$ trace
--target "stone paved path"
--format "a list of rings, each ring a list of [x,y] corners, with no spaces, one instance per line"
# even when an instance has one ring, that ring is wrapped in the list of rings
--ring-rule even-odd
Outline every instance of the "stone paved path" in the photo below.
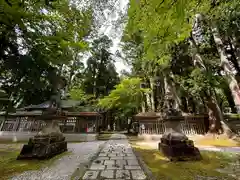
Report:
[[[94,142],[72,143],[68,143],[68,151],[72,153],[70,154],[62,157],[54,162],[50,167],[46,167],[42,169],[35,171],[27,171],[19,175],[15,176],[10,179],[15,180],[70,180],[72,175],[77,168],[82,164],[89,162],[94,155],[99,151],[100,145],[104,145],[104,141],[94,141]]]
[[[85,180],[123,180],[127,179],[132,180],[145,180],[146,176],[139,164],[138,160],[133,152],[131,147],[125,135],[119,134],[113,134],[110,139],[106,144],[104,148],[103,148],[98,156],[93,162],[89,168],[85,173],[82,179]]]

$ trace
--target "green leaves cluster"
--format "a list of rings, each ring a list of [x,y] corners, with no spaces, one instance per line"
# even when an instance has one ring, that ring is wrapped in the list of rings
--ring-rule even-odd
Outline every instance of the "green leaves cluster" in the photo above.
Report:
[[[79,10],[74,4],[67,0],[55,1],[40,0],[36,1],[28,0],[2,0],[0,3],[0,71],[1,75],[0,79],[2,87],[16,104],[32,104],[39,103],[45,100],[49,99],[55,88],[57,77],[63,75],[63,69],[74,63],[71,61],[79,61],[78,54],[87,50],[88,46],[86,39],[91,30],[92,20],[92,9]]]
[[[239,75],[240,71],[238,60],[239,58],[239,16],[239,12],[240,2],[235,0],[231,1],[219,0],[221,1],[211,1],[205,0],[201,1],[195,0],[191,1],[185,0],[175,0],[177,1],[167,0],[161,1],[155,0],[143,1],[130,0],[130,6],[128,12],[128,19],[122,40],[124,43],[124,51],[127,56],[129,64],[133,65],[133,76],[142,77],[146,84],[151,85],[150,80],[153,80],[152,84],[153,86],[151,96],[154,100],[155,106],[164,106],[160,102],[165,101],[166,86],[170,85],[172,96],[176,99],[181,98],[186,104],[194,99],[197,102],[205,97],[215,97],[219,101],[227,101],[231,104],[231,93],[226,85],[229,83],[227,76],[222,75],[222,65],[212,31],[213,25],[220,31],[220,37],[224,44],[223,51],[228,54],[228,60],[234,67]],[[202,20],[198,19],[198,28],[193,28],[196,22],[196,14],[202,14]],[[201,40],[196,43],[196,37]],[[227,50],[227,46],[232,48]],[[156,78],[159,84],[157,86]]]
[[[147,90],[149,89],[144,89],[140,87],[141,82],[141,78],[126,78],[121,81],[121,83],[116,86],[116,89],[112,90],[110,94],[99,101],[99,106],[106,109],[116,109],[126,115],[132,112],[137,110],[141,107],[141,103],[143,99],[143,94],[149,91]]]

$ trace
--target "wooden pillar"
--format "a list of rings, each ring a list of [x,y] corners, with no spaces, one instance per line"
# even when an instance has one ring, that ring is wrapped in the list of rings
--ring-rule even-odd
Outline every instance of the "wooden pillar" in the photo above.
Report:
[[[4,130],[3,129],[4,123],[4,116],[0,116],[0,131]]]
[[[76,123],[77,131],[75,132],[79,133],[81,128],[80,124],[81,126],[81,124],[79,116],[77,116],[76,119]]]
[[[18,131],[20,123],[21,123],[21,117],[16,117],[14,125],[12,131]]]

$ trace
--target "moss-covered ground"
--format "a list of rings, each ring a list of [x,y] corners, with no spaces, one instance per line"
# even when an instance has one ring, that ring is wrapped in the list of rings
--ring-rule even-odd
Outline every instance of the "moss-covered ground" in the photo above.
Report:
[[[70,152],[66,152],[56,156],[50,159],[46,160],[16,160],[16,159],[20,152],[22,145],[18,143],[13,143],[11,144],[1,144],[0,147],[0,178],[1,180],[5,180],[14,175],[17,174],[21,173],[25,171],[33,170],[37,170],[41,168],[49,166],[56,160],[63,156],[67,155]]]
[[[235,178],[230,177],[226,174],[221,173],[216,170],[221,169],[229,165],[229,163],[236,161],[236,156],[227,153],[213,152],[201,152],[203,159],[200,161],[176,162],[172,162],[165,158],[161,152],[157,150],[154,150],[148,147],[139,146],[132,144],[132,146],[134,149],[140,156],[146,164],[157,180],[163,179],[168,180],[193,180],[198,178],[196,177],[203,177],[203,179],[207,179],[207,177],[213,177],[219,179],[226,179],[230,180]]]
[[[227,138],[223,137],[204,137],[202,138],[201,138],[195,141],[195,143],[196,145],[207,146],[224,147],[240,147],[240,142]]]

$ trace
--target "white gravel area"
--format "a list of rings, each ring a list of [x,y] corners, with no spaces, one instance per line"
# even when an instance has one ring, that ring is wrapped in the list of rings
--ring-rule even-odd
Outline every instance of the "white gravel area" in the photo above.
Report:
[[[92,141],[94,142],[73,143],[68,143],[68,151],[72,154],[68,154],[55,161],[50,167],[46,167],[36,171],[27,171],[19,175],[15,176],[10,179],[15,180],[70,180],[72,175],[75,171],[80,165],[81,164],[89,162],[94,155],[99,151],[100,146],[104,144],[104,141]]]

